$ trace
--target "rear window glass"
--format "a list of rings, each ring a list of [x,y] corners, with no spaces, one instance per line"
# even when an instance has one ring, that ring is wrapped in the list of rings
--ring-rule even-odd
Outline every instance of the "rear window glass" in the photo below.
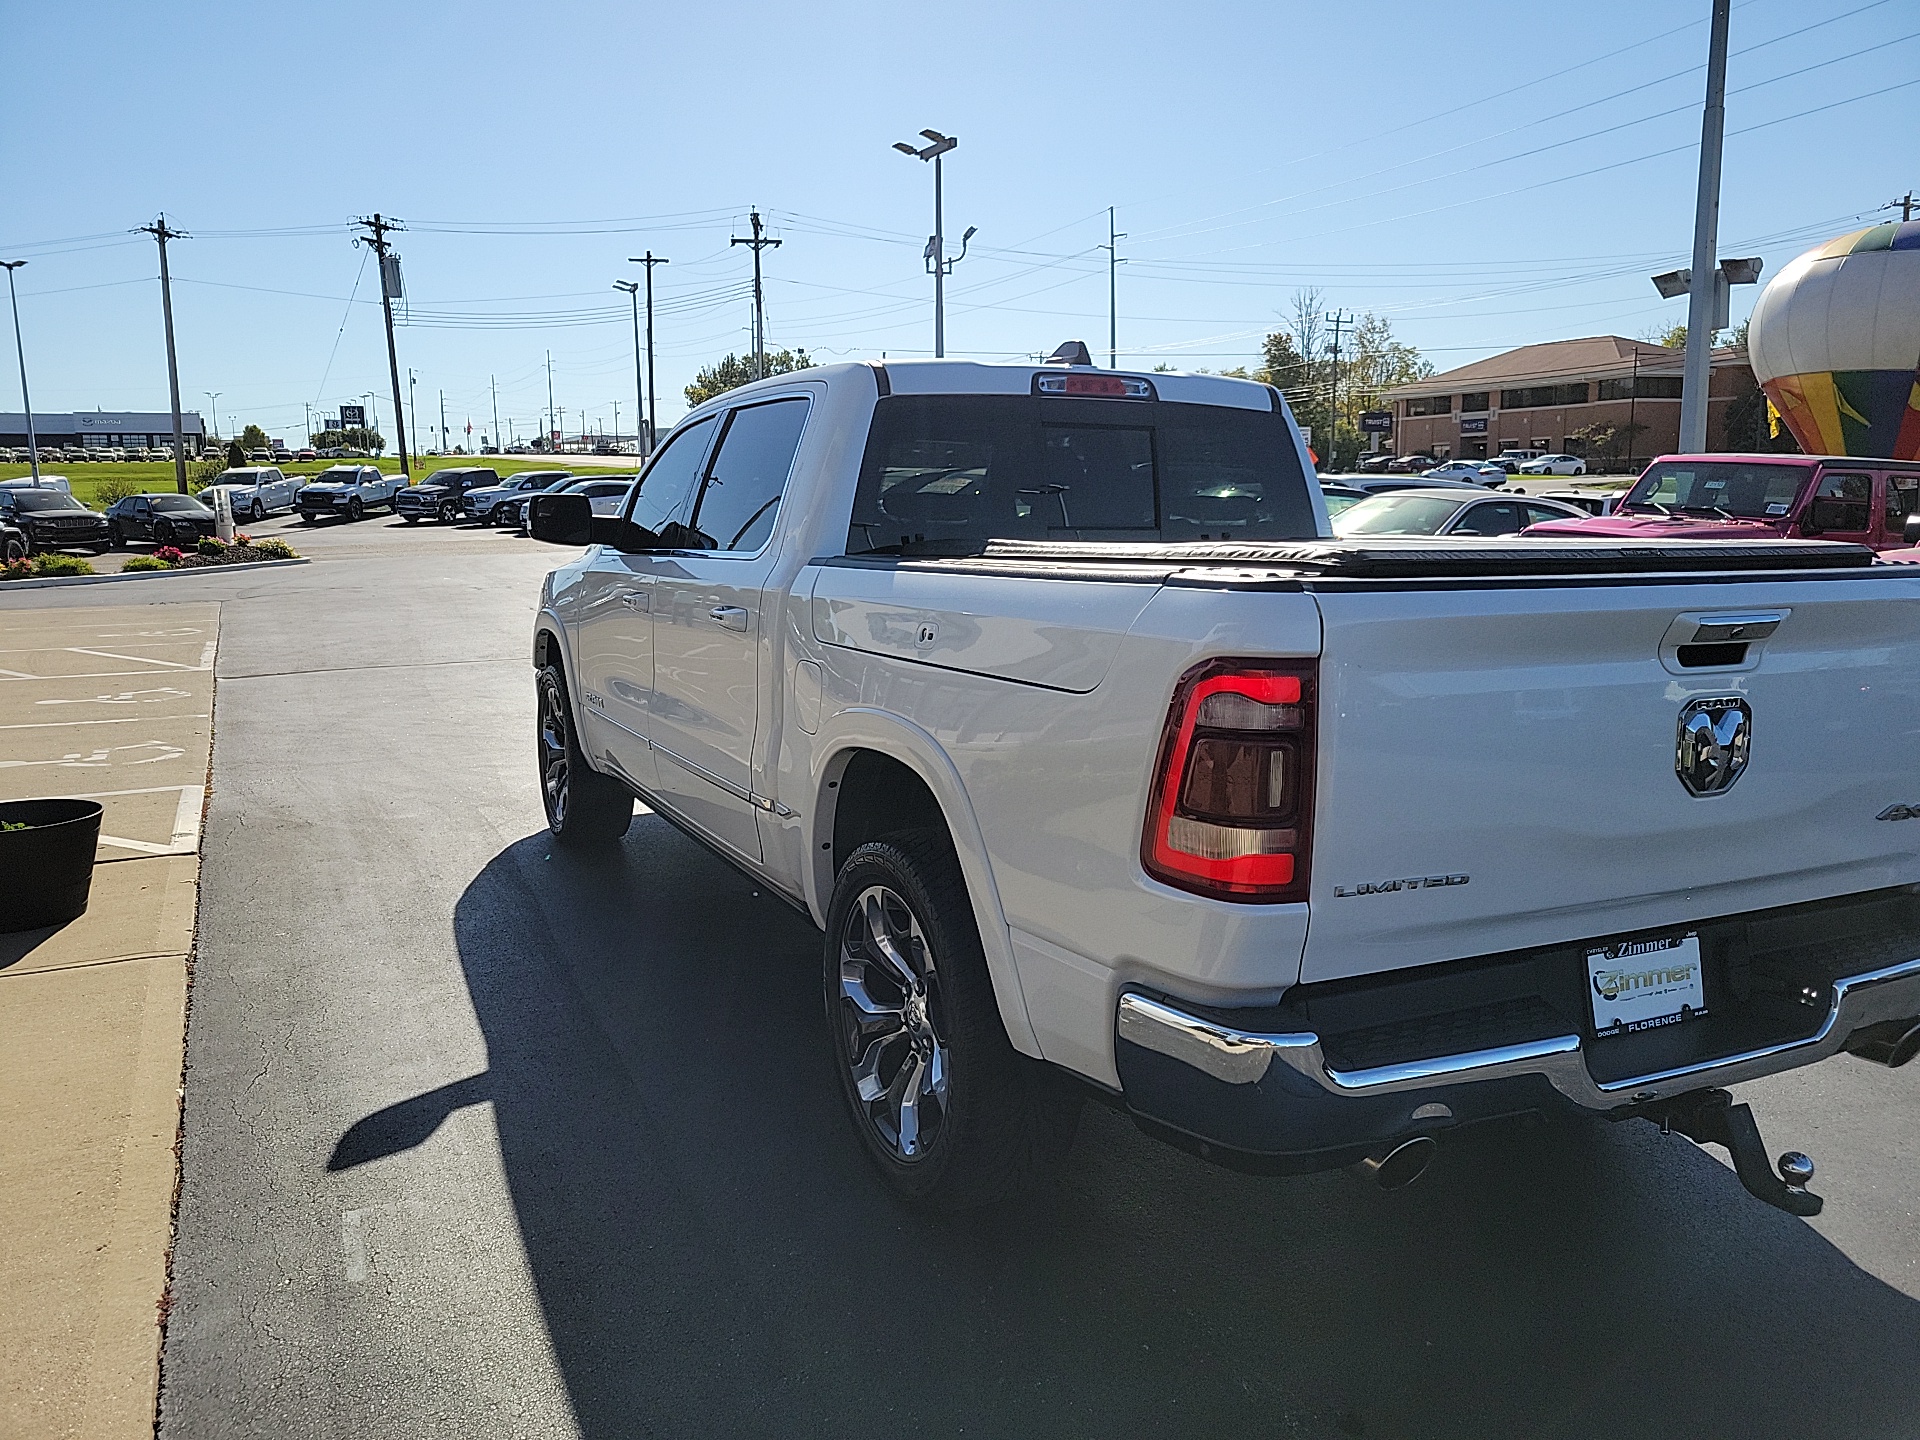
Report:
[[[1280,413],[1198,405],[1023,396],[894,396],[879,401],[864,458],[848,540],[848,553],[960,554],[976,552],[992,539],[1170,541],[1312,538],[1315,522],[1291,435]]]

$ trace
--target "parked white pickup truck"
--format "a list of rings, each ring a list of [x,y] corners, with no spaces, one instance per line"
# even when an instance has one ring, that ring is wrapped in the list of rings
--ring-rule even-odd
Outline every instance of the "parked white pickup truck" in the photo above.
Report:
[[[225,471],[202,490],[202,499],[212,506],[212,492],[222,490],[228,491],[235,520],[261,521],[271,511],[297,508],[299,493],[304,483],[299,477],[285,477],[276,466]]]
[[[1892,1065],[1920,1050],[1919,575],[1851,546],[1814,542],[1332,538],[1297,428],[1276,390],[1224,377],[1096,371],[1073,345],[1042,366],[930,362],[828,365],[751,384],[698,407],[667,437],[618,517],[594,517],[582,495],[534,496],[533,535],[586,549],[546,578],[534,634],[540,772],[551,831],[565,845],[612,845],[628,828],[635,798],[806,912],[823,930],[828,1023],[855,1130],[901,1192],[956,1207],[1002,1195],[1063,1150],[1086,1093],[1124,1107],[1149,1131],[1222,1163],[1284,1172],[1358,1164],[1389,1186],[1413,1178],[1451,1128],[1521,1114],[1641,1117],[1729,1150],[1751,1192],[1798,1215],[1819,1210],[1804,1155],[1770,1164],[1751,1114],[1721,1087],[1848,1051]]]

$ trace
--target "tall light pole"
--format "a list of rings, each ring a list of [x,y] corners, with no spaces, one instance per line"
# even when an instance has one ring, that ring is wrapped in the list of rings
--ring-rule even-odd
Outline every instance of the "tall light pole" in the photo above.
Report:
[[[643,257],[631,257],[629,262],[645,265],[645,284],[647,319],[646,328],[646,362],[648,403],[645,412],[644,433],[640,448],[642,458],[650,456],[657,429],[657,401],[655,389],[653,270],[656,265],[671,263],[666,257],[654,257],[649,249]]]
[[[549,349],[546,353],[546,364],[549,394],[549,403],[547,431],[547,447],[550,453],[556,449],[558,444],[557,432],[558,427],[555,421],[555,413],[551,353]]]
[[[493,441],[495,450],[500,453],[504,453],[504,447],[500,445],[500,438],[499,431],[500,427],[497,400],[497,380],[490,374],[489,380],[492,403],[493,427]]]
[[[625,280],[613,282],[613,287],[629,294],[633,315],[635,381],[636,388],[637,430],[644,429],[644,405],[642,399],[641,353],[638,311],[638,297],[641,287],[639,283]],[[645,455],[644,439],[636,443],[636,452]],[[618,435],[617,413],[616,409],[615,439],[617,444]]]
[[[168,362],[177,491],[183,494],[188,492],[171,303],[167,251],[167,240],[190,237],[169,227],[162,213],[153,225],[137,228],[137,233],[151,234],[157,240],[163,304],[163,314]]]
[[[218,418],[217,405],[217,400],[223,392],[202,392],[210,399],[213,415],[214,435],[215,439],[220,439],[221,429]]]
[[[24,358],[24,351],[17,305],[17,293],[14,287],[14,271],[26,264],[25,260],[0,262],[7,271],[16,338],[23,403],[26,418],[31,475],[36,487],[40,478],[36,437]]]
[[[377,434],[379,429],[377,417],[377,406],[374,401],[374,392],[363,392],[361,398],[368,404],[369,418],[368,427],[370,434]]]
[[[944,358],[944,279],[958,261],[965,258],[967,243],[978,229],[970,226],[963,236],[962,252],[951,260],[947,259],[944,252],[942,156],[956,148],[958,139],[930,129],[924,129],[919,133],[931,143],[919,148],[907,142],[896,142],[892,148],[913,158],[933,163],[935,184],[934,231],[922,256],[935,280],[934,358]]]
[[[1699,173],[1689,294],[1688,326],[1684,357],[1679,443],[1682,452],[1699,453],[1706,449],[1713,323],[1719,282],[1715,273],[1724,126],[1725,79],[1731,0],[1713,0],[1707,81],[1699,162]]]
[[[408,373],[408,396],[410,427],[416,439],[416,445],[420,433],[418,425],[417,412],[417,397],[415,389],[417,378],[416,372],[410,367]]]

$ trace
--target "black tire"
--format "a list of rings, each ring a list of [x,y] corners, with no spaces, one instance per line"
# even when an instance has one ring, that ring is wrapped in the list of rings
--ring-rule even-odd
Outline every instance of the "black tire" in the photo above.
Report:
[[[29,558],[30,548],[26,541],[9,535],[0,548],[0,562],[9,563]]]
[[[1052,1168],[1072,1142],[1083,1098],[1066,1078],[1014,1050],[1004,1030],[959,862],[945,833],[918,829],[859,846],[839,872],[829,909],[823,961],[823,990],[835,1065],[848,1111],[863,1148],[889,1185],[904,1197],[950,1211],[985,1205],[1019,1191]],[[912,987],[898,980],[898,960],[905,960],[917,978]],[[871,938],[883,930],[891,936],[893,959]],[[916,1113],[910,1144],[904,1115],[909,1097]]]
[[[256,497],[249,511],[249,518],[252,523],[257,524],[261,523],[266,517],[266,509],[260,498]]]
[[[350,522],[358,522],[364,517],[364,506],[358,495],[350,497],[347,508],[347,517]]]
[[[114,550],[125,550],[128,543],[125,536],[116,525],[109,525],[109,547]],[[7,558],[13,558],[10,554]]]
[[[441,503],[437,513],[437,519],[440,524],[451,524],[458,520],[458,511],[456,502],[448,500]]]
[[[619,782],[592,770],[581,751],[571,713],[565,679],[558,665],[547,665],[538,674],[536,739],[543,803],[550,831],[558,844],[579,849],[606,848],[616,843],[629,830],[635,797]]]

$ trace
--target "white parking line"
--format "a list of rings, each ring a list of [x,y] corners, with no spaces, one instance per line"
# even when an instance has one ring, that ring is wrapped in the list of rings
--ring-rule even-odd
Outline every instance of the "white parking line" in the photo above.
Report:
[[[101,834],[98,841],[104,845],[150,855],[179,855],[197,853],[200,836],[200,824],[206,796],[205,787],[200,785],[150,787],[109,792],[93,792],[69,798],[99,799],[148,794],[178,793],[179,798],[173,823],[171,840],[166,844]]]
[[[362,1213],[359,1209],[342,1212],[341,1221],[343,1249],[345,1253],[345,1278],[350,1283],[361,1283],[366,1280],[368,1271],[368,1258],[362,1226]]]
[[[190,665],[186,663],[147,657],[134,656],[75,646],[61,647],[70,653],[163,667],[175,670],[204,670],[209,668],[213,647],[210,642],[204,649],[202,663]]]
[[[52,721],[48,722],[25,722],[9,724],[0,724],[0,730],[12,730],[34,728],[60,728],[110,724],[146,723],[150,721],[161,722],[204,720],[202,716],[155,717],[151,716],[130,716],[101,719]]]

